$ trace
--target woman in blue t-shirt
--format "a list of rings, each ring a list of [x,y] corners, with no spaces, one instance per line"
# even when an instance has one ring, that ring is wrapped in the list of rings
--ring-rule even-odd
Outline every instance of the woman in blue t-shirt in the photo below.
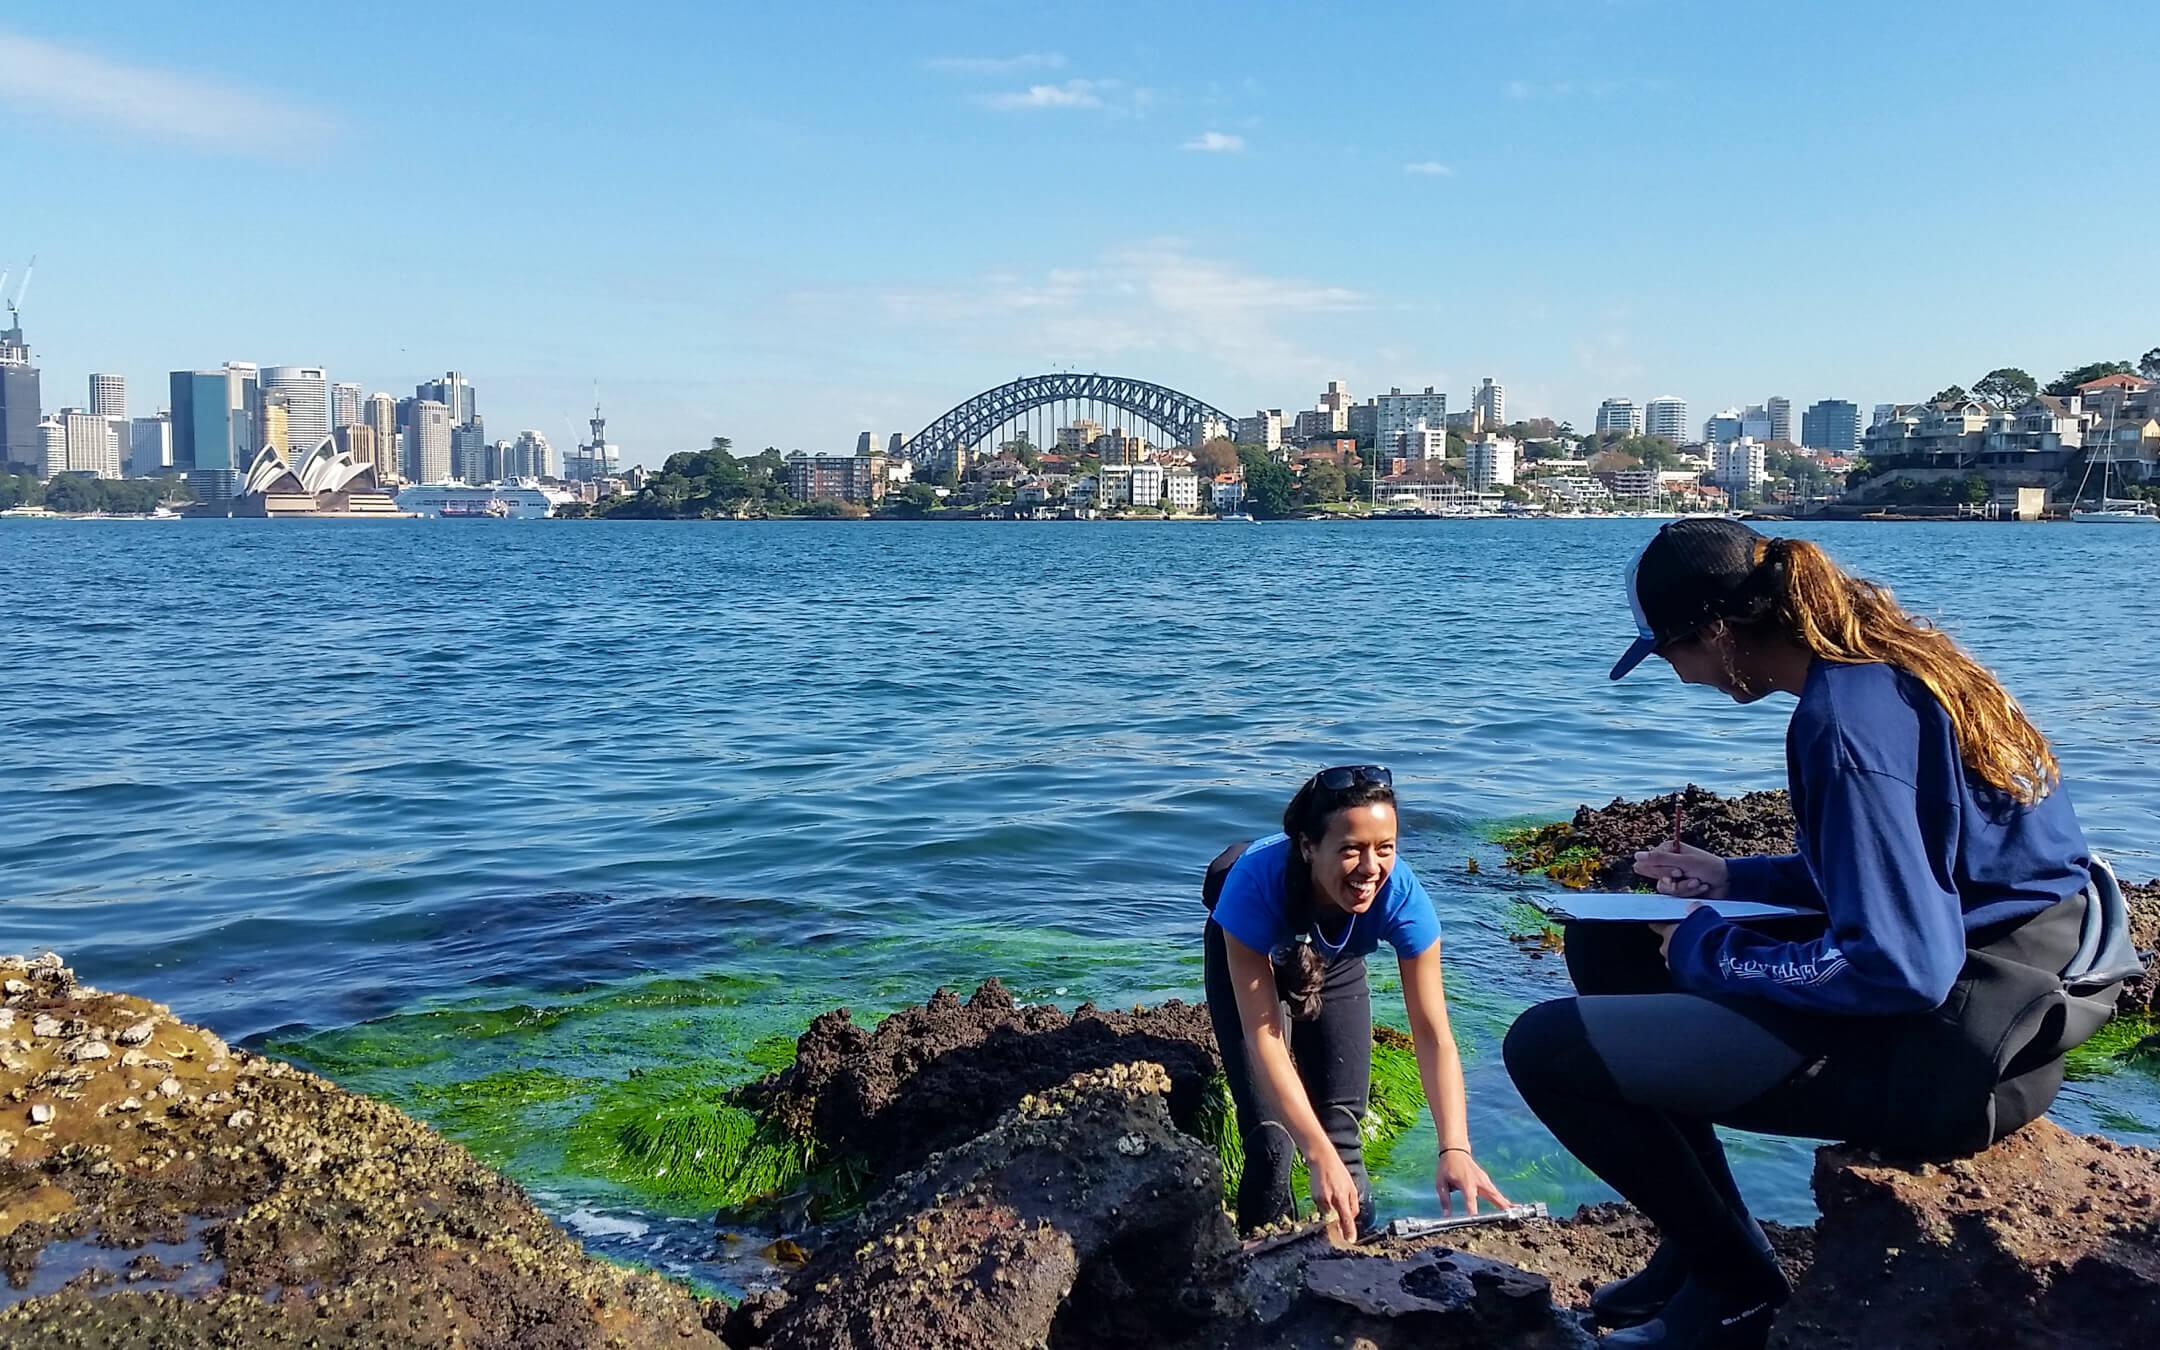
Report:
[[[1300,788],[1283,813],[1283,833],[1250,843],[1224,874],[1204,935],[1206,996],[1245,1148],[1236,1213],[1247,1231],[1292,1215],[1291,1168],[1293,1146],[1306,1160],[1314,1202],[1337,1236],[1349,1241],[1371,1222],[1370,1188],[1362,1158],[1359,1125],[1368,1108],[1372,1021],[1364,957],[1385,941],[1396,953],[1422,1081],[1438,1129],[1439,1153],[1435,1186],[1445,1213],[1458,1190],[1474,1214],[1481,1198],[1508,1203],[1470,1154],[1461,1066],[1445,1010],[1438,915],[1409,865],[1397,859],[1398,822],[1391,773],[1378,765],[1323,769]]]

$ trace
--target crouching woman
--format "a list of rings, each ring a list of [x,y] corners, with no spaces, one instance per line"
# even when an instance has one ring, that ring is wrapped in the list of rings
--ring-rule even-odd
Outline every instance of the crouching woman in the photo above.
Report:
[[[1445,1009],[1438,914],[1409,865],[1397,857],[1398,821],[1391,774],[1383,766],[1367,765],[1324,769],[1301,786],[1284,811],[1282,833],[1227,852],[1210,870],[1209,892],[1221,883],[1203,937],[1207,1001],[1235,1108],[1246,1161],[1236,1200],[1237,1221],[1246,1231],[1293,1215],[1292,1150],[1305,1158],[1314,1204],[1345,1242],[1372,1225],[1371,1189],[1362,1156],[1360,1125],[1368,1109],[1373,1032],[1366,957],[1386,941],[1396,955],[1422,1083],[1437,1127],[1439,1148],[1435,1185],[1444,1212],[1458,1191],[1473,1214],[1482,1199],[1508,1203],[1471,1156],[1462,1070]]]

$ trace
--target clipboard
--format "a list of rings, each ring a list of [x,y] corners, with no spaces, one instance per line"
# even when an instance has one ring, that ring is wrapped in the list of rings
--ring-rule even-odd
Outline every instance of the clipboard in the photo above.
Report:
[[[1694,907],[1710,908],[1727,921],[1826,917],[1822,910],[1756,901],[1725,899],[1696,901],[1652,892],[1570,892],[1539,894],[1528,899],[1530,904],[1548,916],[1563,922],[1677,923],[1685,919]]]

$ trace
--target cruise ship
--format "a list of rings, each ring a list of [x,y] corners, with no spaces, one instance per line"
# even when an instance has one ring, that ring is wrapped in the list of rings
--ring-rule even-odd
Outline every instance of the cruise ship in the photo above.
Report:
[[[400,489],[395,499],[400,510],[424,516],[473,519],[505,518],[514,519],[543,518],[552,515],[558,506],[577,499],[570,491],[527,478],[497,484],[471,485],[456,481],[410,486]]]

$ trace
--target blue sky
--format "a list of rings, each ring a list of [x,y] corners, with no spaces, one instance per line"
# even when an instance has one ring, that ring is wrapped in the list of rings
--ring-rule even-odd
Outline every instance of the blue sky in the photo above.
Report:
[[[615,439],[639,462],[728,433],[743,447],[844,449],[859,429],[911,432],[966,396],[1023,373],[1068,366],[1153,378],[1232,410],[1309,406],[1329,377],[1356,393],[1502,380],[1512,412],[1589,422],[1600,397],[1685,396],[1693,417],[1768,396],[1909,401],[2008,363],[2040,374],[2160,345],[2149,294],[2160,201],[2150,135],[2160,7],[2129,4],[1802,5],[1643,0],[1319,7],[1260,4],[919,5],[521,4],[200,7],[124,3],[13,6],[0,20],[0,263],[41,259],[23,314],[54,406],[84,402],[88,371],[125,373],[134,413],[163,401],[166,371],[236,359],[310,365],[394,394],[452,367],[472,376],[493,436],[536,426],[563,448],[576,441],[597,379]]]

